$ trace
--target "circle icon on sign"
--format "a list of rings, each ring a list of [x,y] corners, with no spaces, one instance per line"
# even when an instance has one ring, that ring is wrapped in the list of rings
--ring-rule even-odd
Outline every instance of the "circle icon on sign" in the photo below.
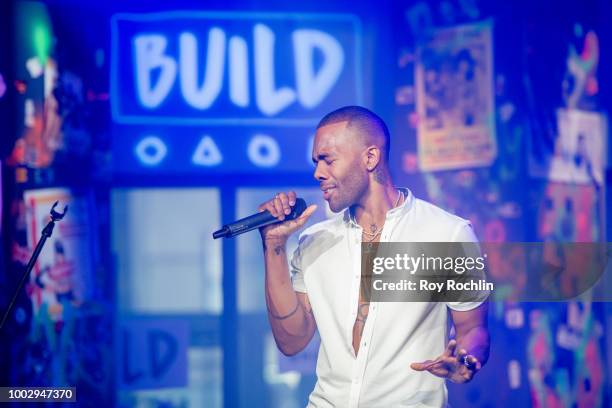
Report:
[[[152,135],[145,137],[139,141],[135,148],[135,153],[138,159],[143,165],[151,167],[159,165],[165,157],[167,153],[167,148],[164,142],[157,136]]]
[[[252,163],[260,167],[273,167],[279,163],[281,155],[277,141],[270,136],[263,134],[256,134],[249,143],[248,148],[248,155]]]

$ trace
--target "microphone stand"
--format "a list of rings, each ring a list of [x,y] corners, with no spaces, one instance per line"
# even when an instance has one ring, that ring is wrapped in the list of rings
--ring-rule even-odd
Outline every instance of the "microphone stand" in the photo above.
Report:
[[[29,276],[46,241],[52,234],[56,222],[61,220],[64,217],[68,210],[68,206],[65,206],[62,213],[56,212],[55,209],[58,204],[57,200],[50,209],[51,220],[42,231],[42,235],[34,250],[34,251],[28,263],[25,271],[17,287],[0,323],[0,333],[5,323],[13,308],[18,296]]]

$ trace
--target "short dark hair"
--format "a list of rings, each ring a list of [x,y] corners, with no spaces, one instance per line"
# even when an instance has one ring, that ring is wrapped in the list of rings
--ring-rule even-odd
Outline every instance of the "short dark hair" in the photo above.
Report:
[[[317,126],[317,129],[327,125],[344,121],[348,122],[348,128],[356,128],[368,134],[375,134],[382,137],[384,142],[382,148],[385,161],[389,163],[390,139],[390,134],[387,126],[383,120],[377,114],[366,108],[359,106],[344,106],[329,113],[323,117]]]

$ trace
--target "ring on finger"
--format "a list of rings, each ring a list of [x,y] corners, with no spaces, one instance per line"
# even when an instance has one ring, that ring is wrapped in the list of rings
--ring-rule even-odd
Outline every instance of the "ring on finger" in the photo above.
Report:
[[[475,363],[471,362],[468,358],[472,356],[466,355],[465,354],[462,358],[462,364],[466,366],[467,368],[471,368],[470,369],[475,367]]]

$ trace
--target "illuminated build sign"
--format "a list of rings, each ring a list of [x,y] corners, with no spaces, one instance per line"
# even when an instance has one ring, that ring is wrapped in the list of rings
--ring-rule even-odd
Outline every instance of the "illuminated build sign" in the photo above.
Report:
[[[340,14],[317,14],[202,12],[170,12],[151,14],[116,14],[112,20],[111,102],[113,120],[117,124],[114,139],[114,152],[121,172],[156,168],[167,172],[206,169],[227,172],[259,169],[310,170],[307,148],[315,125],[325,113],[344,105],[362,103],[361,64],[361,26],[356,16]]]

